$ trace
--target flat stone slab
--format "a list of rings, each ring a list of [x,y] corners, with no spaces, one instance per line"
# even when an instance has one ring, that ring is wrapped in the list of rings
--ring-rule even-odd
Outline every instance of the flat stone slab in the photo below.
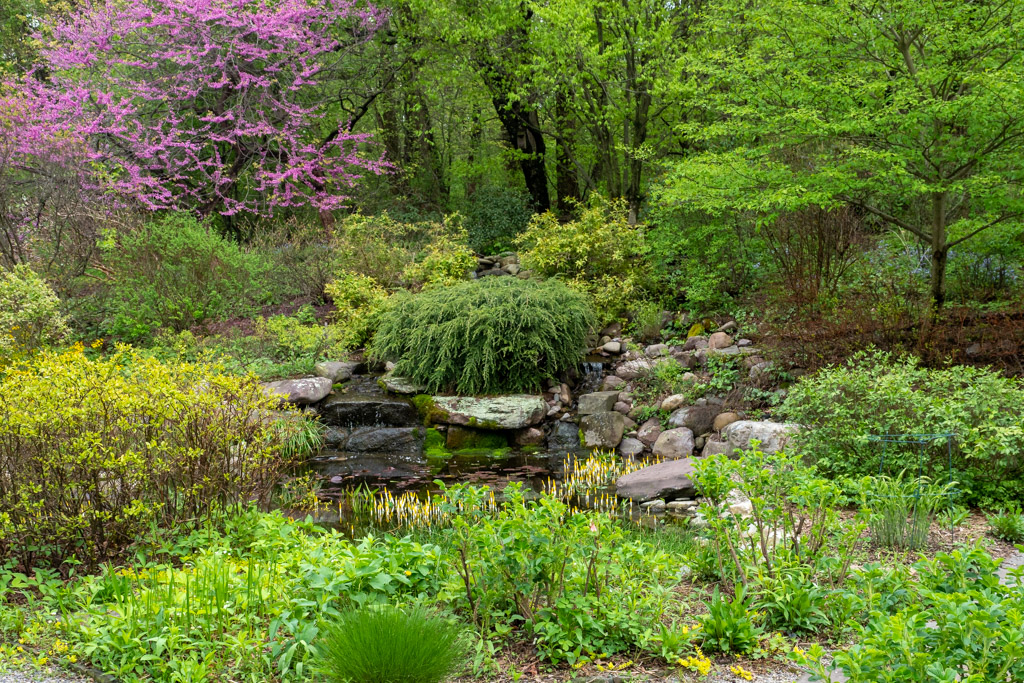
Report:
[[[347,381],[352,378],[355,371],[359,364],[355,362],[343,361],[323,361],[316,364],[314,368],[314,373],[318,376],[329,379],[334,383],[338,383]]]
[[[483,429],[521,429],[538,423],[547,415],[548,405],[541,396],[529,395],[506,395],[504,396],[482,397],[436,396],[432,398],[435,408],[435,419],[448,424],[473,427]]]
[[[694,471],[692,458],[685,458],[652,465],[622,476],[616,481],[616,493],[621,498],[630,499],[638,503],[658,499],[669,501],[681,498],[692,498],[697,494],[691,477]]]
[[[578,405],[577,412],[580,416],[612,411],[619,394],[618,390],[612,390],[585,394],[578,396]]]
[[[419,423],[419,416],[414,406],[408,400],[377,395],[344,394],[331,397],[317,407],[325,424],[341,427],[384,426],[399,427],[415,425]]]
[[[363,427],[353,431],[347,440],[344,449],[351,452],[380,453],[411,455],[417,455],[422,453],[426,431],[424,427]]]
[[[414,395],[426,393],[426,387],[408,378],[387,373],[377,381],[382,388],[389,392],[406,395]]]

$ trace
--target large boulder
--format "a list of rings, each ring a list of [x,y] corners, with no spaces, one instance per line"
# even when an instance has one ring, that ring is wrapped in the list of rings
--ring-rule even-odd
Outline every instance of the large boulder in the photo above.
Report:
[[[653,446],[652,451],[655,455],[667,460],[677,460],[691,456],[694,450],[694,439],[693,432],[687,428],[676,428],[663,431]]]
[[[733,339],[726,332],[720,331],[721,332],[716,332],[711,335],[708,340],[708,348],[716,350],[726,348],[733,345]]]
[[[625,428],[625,416],[616,412],[604,412],[583,416],[580,421],[580,430],[582,434],[582,444],[588,448],[616,448],[622,439]]]
[[[432,398],[433,404],[432,417],[436,420],[447,424],[467,426],[484,429],[499,429],[518,430],[538,423],[546,416],[548,407],[542,396],[521,394],[512,395],[484,397],[436,396]]]
[[[722,431],[723,440],[727,443],[728,453],[733,453],[735,449],[745,450],[749,448],[751,441],[756,440],[760,442],[760,450],[765,453],[774,453],[785,448],[793,434],[799,430],[800,426],[792,423],[780,423],[768,421],[761,421],[739,420],[727,425]]]
[[[547,450],[557,452],[566,452],[579,450],[580,446],[579,429],[577,425],[571,422],[559,421],[555,421],[551,427],[551,431],[548,436],[546,444]]]
[[[265,392],[281,397],[281,403],[290,403],[296,405],[307,405],[319,402],[328,396],[332,389],[332,381],[324,377],[313,377],[309,378],[290,379],[267,382],[262,385]]]
[[[593,414],[612,411],[620,392],[612,390],[613,391],[604,391],[585,394],[579,396],[578,401],[577,414],[582,415]]]
[[[314,367],[314,372],[317,376],[327,378],[333,383],[339,383],[347,381],[353,376],[359,364],[355,362],[329,361],[324,361],[317,363]]]
[[[622,476],[616,482],[616,492],[619,497],[638,503],[659,499],[669,501],[681,498],[694,498],[696,491],[692,480],[693,470],[693,463],[690,457],[652,465]]]

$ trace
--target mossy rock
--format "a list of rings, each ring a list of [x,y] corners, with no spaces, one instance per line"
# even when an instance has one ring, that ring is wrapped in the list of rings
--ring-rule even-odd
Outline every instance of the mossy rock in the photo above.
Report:
[[[414,396],[410,399],[417,411],[425,426],[446,423],[449,417],[447,411],[438,406],[436,402],[432,396],[425,394],[419,394]]]
[[[489,431],[483,431],[475,429],[452,426],[448,431],[445,445],[450,451],[477,450],[481,449],[488,450],[503,449],[509,446],[507,436],[499,432]]]

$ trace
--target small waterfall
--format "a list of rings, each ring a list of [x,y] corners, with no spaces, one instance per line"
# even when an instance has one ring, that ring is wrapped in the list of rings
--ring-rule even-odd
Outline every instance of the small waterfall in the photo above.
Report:
[[[598,390],[604,375],[605,362],[588,360],[581,363],[580,370],[581,376],[575,392],[577,395],[594,392]]]

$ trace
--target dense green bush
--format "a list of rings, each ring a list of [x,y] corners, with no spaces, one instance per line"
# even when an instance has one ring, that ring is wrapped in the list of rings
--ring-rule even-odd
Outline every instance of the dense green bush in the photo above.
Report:
[[[529,195],[513,188],[494,185],[490,185],[479,189],[474,193],[468,202],[466,210],[466,226],[468,231],[470,247],[481,253],[494,253],[511,248],[516,237],[525,230],[534,213]]]
[[[167,364],[124,350],[103,359],[89,359],[79,347],[64,353],[43,352],[30,364],[12,369],[0,382],[0,561],[10,558],[23,565],[59,565],[68,560],[96,564],[116,555],[152,527],[173,527],[201,517],[216,507],[243,501],[267,502],[289,460],[281,452],[299,422],[269,418],[279,399],[265,395],[255,378],[227,375],[204,365]]]
[[[132,341],[146,341],[159,327],[178,331],[220,316],[245,314],[262,300],[262,279],[268,267],[267,262],[220,235],[188,214],[176,213],[152,220],[136,228],[111,235],[102,243],[105,264],[111,273],[100,295],[104,318],[100,324],[101,333]]]
[[[396,361],[395,372],[427,386],[431,392],[455,391],[462,394],[536,391],[543,381],[576,366],[585,350],[585,337],[592,325],[592,314],[585,298],[555,280],[538,282],[509,277],[491,277],[425,291],[418,294],[396,293],[381,314],[379,326],[370,347],[371,355],[378,359]]]
[[[461,636],[462,628],[459,624],[431,614],[421,607],[403,610],[390,606],[347,610],[326,624],[317,646],[319,667],[327,680],[333,683],[441,683],[454,673],[462,663],[465,651]]]
[[[868,435],[954,433],[953,476],[967,502],[984,502],[1020,499],[1024,492],[1024,421],[1019,408],[1024,402],[1024,385],[1020,379],[1003,377],[990,370],[961,366],[939,369],[923,368],[915,358],[867,351],[853,356],[845,365],[834,366],[802,379],[792,386],[780,412],[789,420],[808,426],[794,437],[794,444],[826,474],[852,476],[877,473],[884,454],[887,471],[894,474],[906,468],[916,472],[919,452],[914,445],[880,444],[868,440]],[[938,440],[925,451],[925,473],[941,483],[946,480],[947,453],[945,440]]]
[[[580,207],[579,217],[575,221],[563,222],[553,213],[549,212],[535,216],[526,231],[515,242],[521,249],[521,260],[523,267],[543,276],[562,278],[572,288],[590,295],[600,323],[624,317],[636,303],[645,297],[649,270],[646,258],[648,253],[644,226],[630,225],[627,220],[628,209],[624,200],[607,200],[598,196],[589,205]]]
[[[58,341],[68,333],[67,324],[60,310],[60,301],[44,280],[26,265],[19,265],[8,271],[0,271],[0,368],[12,360],[47,344]]]

